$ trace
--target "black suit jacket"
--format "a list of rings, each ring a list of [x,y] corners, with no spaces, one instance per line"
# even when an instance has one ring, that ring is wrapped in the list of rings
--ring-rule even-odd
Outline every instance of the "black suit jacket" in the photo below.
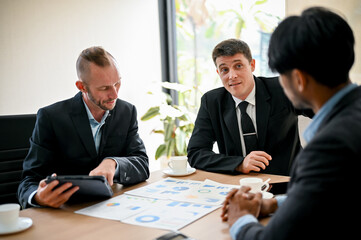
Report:
[[[361,88],[358,87],[342,98],[324,120],[321,124],[316,134],[296,159],[287,194],[287,199],[272,217],[268,225],[264,227],[257,223],[252,223],[245,226],[238,235],[238,239],[275,239],[279,240],[286,239],[356,239],[359,234],[359,221],[360,211],[359,198],[361,159]]]
[[[111,110],[103,126],[101,142],[99,148],[99,154],[97,154],[87,114],[82,98],[81,91],[75,97],[38,110],[36,124],[30,142],[30,150],[23,164],[23,178],[18,190],[18,195],[19,201],[23,207],[28,207],[28,198],[31,193],[36,190],[40,181],[53,173],[60,175],[88,175],[90,171],[97,167],[104,158],[111,157],[116,157],[118,163],[120,168],[120,177],[113,180],[122,184],[132,184],[146,180],[149,176],[148,159],[144,145],[138,134],[137,116],[136,109],[133,105],[117,98],[115,109]]]
[[[191,166],[207,171],[229,173],[236,173],[235,168],[243,162],[241,143],[234,101],[230,93],[223,87],[208,92],[201,98],[201,104],[195,124],[194,130],[188,146],[188,158]],[[254,77],[256,88],[255,99],[256,97],[256,120],[259,146],[259,150],[265,151],[272,156],[272,160],[266,170],[261,172],[273,174],[288,175],[294,158],[301,148],[298,130],[298,115],[304,112],[296,111],[285,95],[277,77],[273,78]],[[215,154],[212,150],[214,142],[218,143],[219,154]],[[307,113],[312,116],[312,110]]]

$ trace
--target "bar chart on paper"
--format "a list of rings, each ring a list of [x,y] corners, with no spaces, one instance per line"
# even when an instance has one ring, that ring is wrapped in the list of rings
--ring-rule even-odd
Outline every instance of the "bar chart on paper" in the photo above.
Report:
[[[130,195],[155,198],[162,199],[168,199],[172,200],[190,202],[202,204],[215,205],[221,205],[229,191],[234,188],[236,188],[239,186],[233,185],[223,184],[209,180],[201,181],[186,180],[182,180],[171,178],[167,178],[158,182],[130,191],[124,193]]]
[[[220,206],[205,205],[201,204],[197,204],[167,200],[162,200],[156,206],[142,212],[126,219],[121,222],[132,224],[149,227],[158,228],[176,231],[218,208]]]
[[[113,220],[118,220],[124,223],[176,231],[220,207],[226,196],[229,191],[238,186],[222,184],[209,180],[201,181],[185,180],[181,180],[173,178],[167,178],[134,190],[128,191],[123,194],[75,212],[85,215]]]
[[[99,203],[79,210],[74,213],[76,213],[94,217],[96,217],[113,220],[120,220],[120,221],[145,210],[152,206],[156,205],[159,200],[156,199],[139,197],[126,195],[123,194],[118,196]]]

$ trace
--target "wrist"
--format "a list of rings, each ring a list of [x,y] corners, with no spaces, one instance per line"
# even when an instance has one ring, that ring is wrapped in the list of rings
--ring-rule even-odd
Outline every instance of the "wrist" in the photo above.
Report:
[[[271,203],[270,207],[269,211],[270,209],[270,214],[275,212],[278,208],[278,203],[277,199],[273,198],[270,199]]]
[[[102,161],[103,162],[105,163],[108,164],[115,169],[116,169],[117,165],[117,163],[115,159],[109,158],[107,158]]]
[[[260,214],[263,217],[265,217],[275,212],[278,208],[278,204],[277,199],[273,198],[269,199],[266,199],[262,201],[261,209]]]
[[[237,166],[236,171],[238,171],[238,172],[246,174],[250,172],[246,170],[245,170],[243,166],[243,161],[241,164]]]

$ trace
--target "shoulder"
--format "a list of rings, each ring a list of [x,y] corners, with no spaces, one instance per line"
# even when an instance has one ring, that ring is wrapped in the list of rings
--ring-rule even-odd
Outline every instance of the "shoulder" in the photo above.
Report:
[[[350,170],[345,166],[354,166],[356,170],[360,168],[360,163],[358,160],[361,153],[361,89],[354,91],[343,98],[340,101],[333,109],[331,113],[324,119],[314,137],[303,151],[308,154],[317,154],[317,157],[309,157],[310,161],[316,158],[319,159],[320,165],[323,158],[324,162],[324,166],[331,166],[333,160],[337,162],[339,168],[346,172]],[[350,164],[345,164],[345,159]]]
[[[59,113],[61,113],[70,112],[73,105],[74,105],[74,101],[76,101],[79,97],[80,101],[82,99],[78,96],[80,95],[78,94],[73,97],[65,100],[60,101],[44,107],[40,108],[38,112],[38,116],[40,113],[40,115],[46,113],[50,115],[59,115]]]
[[[276,95],[280,93],[284,94],[283,91],[283,90],[280,84],[279,79],[278,77],[255,77],[256,86],[257,85],[263,85],[271,95]]]
[[[348,141],[348,145],[351,146],[358,143],[360,150],[361,148],[361,141],[358,140],[361,138],[361,87],[358,87],[350,92],[339,101],[333,109],[327,116],[323,122],[320,127],[325,134],[329,134],[339,136],[343,136],[343,141]]]
[[[209,104],[213,104],[218,102],[222,102],[224,98],[232,97],[231,96],[231,95],[224,87],[220,87],[215,89],[214,89],[207,92],[202,96],[202,102],[206,102]]]
[[[353,121],[355,125],[361,125],[361,87],[357,87],[347,94],[340,99],[333,108],[327,116],[321,125],[322,126],[327,124],[335,119],[343,119],[349,121]],[[341,124],[340,127],[344,127],[349,128],[350,125]]]
[[[117,99],[117,101],[114,109],[118,110],[119,111],[132,111],[136,110],[136,107],[132,104],[126,101],[121,99]]]
[[[260,93],[256,95],[258,96],[262,96],[267,99],[269,97],[271,102],[275,103],[276,105],[282,103],[288,105],[289,105],[289,107],[293,109],[293,107],[291,103],[285,94],[283,89],[279,81],[279,78],[277,77],[265,78],[267,77],[255,77],[256,87],[256,93],[258,92]]]
[[[224,94],[228,92],[227,91],[224,87],[218,87],[220,88],[213,89],[205,93],[204,96],[206,96],[208,98],[220,98],[218,97]]]
[[[361,97],[360,99],[335,109],[331,116],[330,116],[322,122],[316,134],[299,155],[296,161],[298,165],[297,170],[297,175],[301,178],[306,175],[301,175],[301,172],[309,176],[313,173],[319,176],[324,176],[323,179],[330,178],[328,179],[333,179],[337,176],[341,176],[350,171],[350,165],[354,169],[360,169],[361,165],[359,160],[361,153]],[[346,100],[345,98],[340,101]]]
[[[124,119],[122,120],[131,119],[136,119],[137,117],[137,112],[136,107],[132,104],[124,100],[119,99],[118,98],[115,106],[114,109],[109,112],[117,119]]]

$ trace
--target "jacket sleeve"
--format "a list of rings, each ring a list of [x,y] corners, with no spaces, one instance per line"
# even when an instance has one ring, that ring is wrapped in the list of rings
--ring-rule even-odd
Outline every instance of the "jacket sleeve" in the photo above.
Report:
[[[22,180],[18,188],[18,199],[22,207],[25,208],[29,207],[28,200],[30,194],[36,190],[40,181],[46,177],[48,172],[53,171],[51,161],[56,157],[52,148],[54,139],[53,131],[47,118],[46,110],[40,109],[37,114],[37,119],[32,135],[30,139],[30,148],[28,154],[25,159],[23,165]]]
[[[149,178],[149,167],[148,158],[144,144],[138,133],[137,114],[136,109],[133,105],[133,109],[131,119],[131,123],[127,133],[125,156],[109,156],[116,160],[119,166],[119,176],[116,176],[115,181],[121,184],[132,184],[144,181]]]
[[[195,126],[187,149],[188,153],[188,158],[189,164],[193,167],[204,170],[214,172],[227,173],[231,173],[235,174],[239,172],[235,171],[235,170],[238,165],[242,163],[244,157],[238,156],[228,156],[225,154],[215,153],[213,150],[213,146],[217,139],[216,135],[217,131],[221,136],[222,129],[215,129],[212,121],[212,117],[209,111],[207,100],[207,95],[204,95],[202,98],[200,107],[195,124]],[[217,119],[220,117],[214,116],[213,120]],[[223,144],[217,141],[218,145]]]

